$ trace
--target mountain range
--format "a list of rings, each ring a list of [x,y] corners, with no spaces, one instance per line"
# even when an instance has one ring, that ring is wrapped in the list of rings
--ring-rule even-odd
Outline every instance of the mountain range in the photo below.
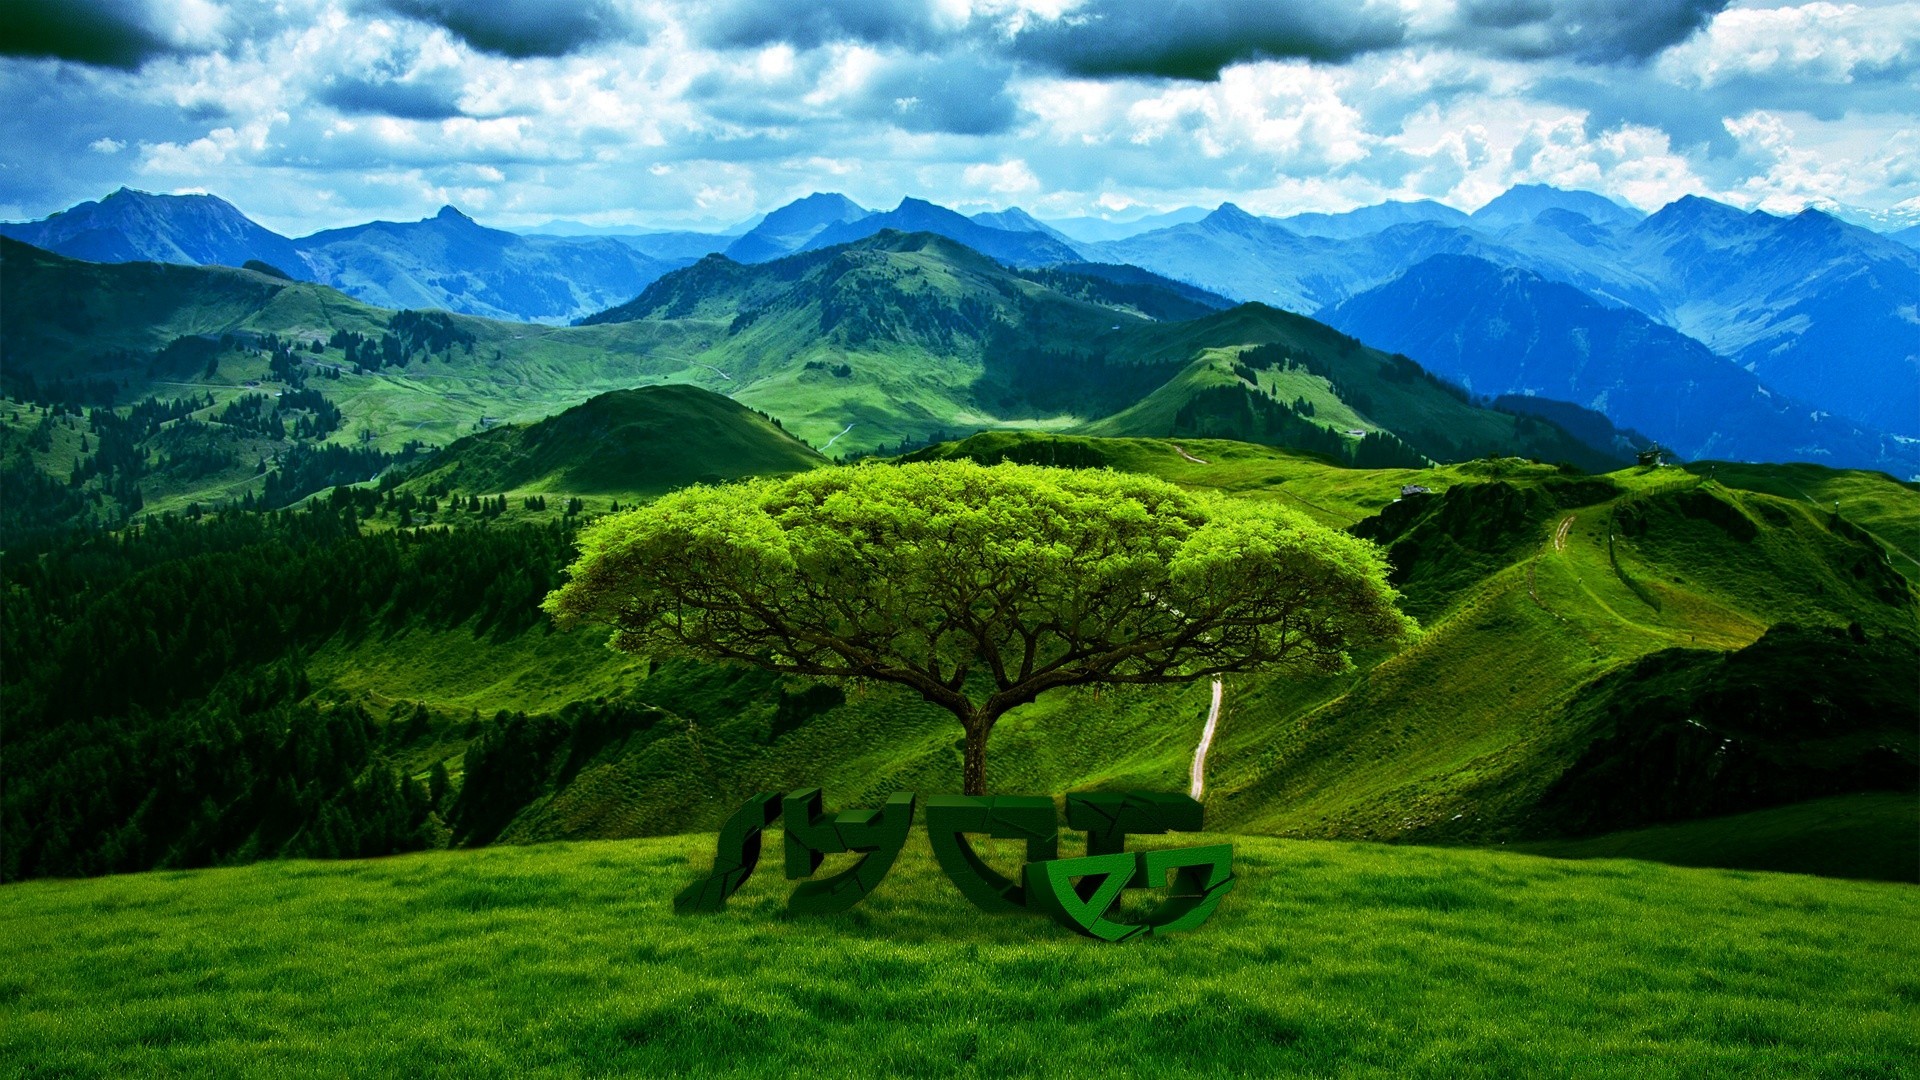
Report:
[[[1226,204],[1202,220],[1083,249],[1105,261],[1128,262],[1240,299],[1254,299],[1317,313],[1399,277],[1435,255],[1468,255],[1578,288],[1603,307],[1626,307],[1679,331],[1758,376],[1769,390],[1891,435],[1920,439],[1920,323],[1913,297],[1920,296],[1920,252],[1814,209],[1785,219],[1688,196],[1643,219],[1622,207],[1602,211],[1591,193],[1517,188],[1463,223],[1437,211],[1393,213],[1404,219],[1375,232],[1343,236],[1340,225],[1312,220],[1308,234]],[[1374,326],[1350,318],[1348,331],[1372,341]],[[1562,352],[1556,362],[1571,367],[1581,358]]]
[[[865,239],[887,229],[938,234],[1013,267],[1130,265],[1226,298],[1321,315],[1363,341],[1387,343],[1458,378],[1443,349],[1408,335],[1405,314],[1357,298],[1408,278],[1405,288],[1429,295],[1436,284],[1421,267],[1437,256],[1466,257],[1576,289],[1588,303],[1531,289],[1503,292],[1503,320],[1559,327],[1554,336],[1529,346],[1522,367],[1507,349],[1502,370],[1477,367],[1473,390],[1577,396],[1595,382],[1578,341],[1618,339],[1619,310],[1682,334],[1698,349],[1662,336],[1664,355],[1716,356],[1758,380],[1720,376],[1691,383],[1685,402],[1653,420],[1617,403],[1648,399],[1624,384],[1571,400],[1678,449],[1773,459],[1808,459],[1900,470],[1907,440],[1920,439],[1920,326],[1912,298],[1920,293],[1920,252],[1814,209],[1786,219],[1688,196],[1649,216],[1593,193],[1518,186],[1470,215],[1430,202],[1380,204],[1344,213],[1262,218],[1227,203],[1193,221],[1185,211],[1108,230],[1146,229],[1115,240],[1085,240],[1016,208],[969,217],[916,198],[876,213],[839,194],[815,194],[775,210],[738,235],[681,232],[619,236],[521,236],[480,226],[453,208],[418,223],[374,223],[293,240],[272,234],[212,196],[152,196],[124,191],[34,224],[0,225],[0,232],[85,259],[269,265],[383,307],[443,308],[469,314],[557,323],[593,317],[636,296],[670,270],[721,250],[735,263],[754,264]],[[1459,341],[1486,335],[1472,320],[1485,303],[1423,308],[1424,334]],[[1673,375],[1641,363],[1619,378],[1668,386]],[[1079,236],[1100,233],[1081,221]]]
[[[717,254],[656,281],[636,299],[578,326],[547,326],[365,305],[332,288],[253,269],[75,261],[0,237],[0,373],[19,440],[0,455],[13,520],[39,527],[252,497],[278,507],[332,484],[359,480],[473,433],[559,414],[593,395],[643,384],[683,383],[726,394],[827,455],[889,454],[979,429],[1028,428],[1122,436],[1237,439],[1304,450],[1332,463],[1419,466],[1431,461],[1513,455],[1601,470],[1630,459],[1634,441],[1597,414],[1488,407],[1405,358],[1387,355],[1312,319],[1257,304],[1239,305],[1131,267],[1013,269],[940,235],[885,231],[859,241],[748,266]],[[63,409],[111,403],[132,406],[139,420],[92,438],[36,413],[33,402]]]
[[[384,307],[438,308],[486,317],[562,323],[625,300],[662,274],[691,260],[650,256],[635,245],[607,237],[524,236],[482,226],[451,206],[420,222],[375,222],[289,239],[257,225],[226,201],[210,195],[160,196],[122,189],[97,202],[84,203],[39,222],[0,225],[0,234],[72,257],[101,262],[149,262],[237,266],[257,261],[297,279],[332,285],[361,300]]]
[[[1911,468],[1916,456],[1909,445],[1769,390],[1755,373],[1717,355],[1697,341],[1630,308],[1608,307],[1570,286],[1471,256],[1438,254],[1393,280],[1322,311],[1325,322],[1384,348],[1405,353],[1435,373],[1486,396],[1516,395],[1578,403],[1639,431],[1656,433],[1683,458],[1763,459],[1785,447],[1798,460],[1875,462],[1895,473]]]
[[[1306,315],[1227,298],[1128,265],[1010,266],[941,234],[889,230],[755,264],[712,253],[575,326],[376,307],[271,268],[84,262],[0,238],[0,495],[8,580],[8,692],[28,737],[9,807],[57,807],[53,820],[11,812],[8,874],[76,873],[281,854],[340,855],[394,813],[365,775],[435,824],[431,846],[711,829],[730,808],[712,794],[830,783],[856,806],[899,786],[931,791],[954,775],[953,725],[904,693],[840,691],[697,663],[615,654],[594,634],[551,634],[534,605],[556,583],[583,518],[690,483],[795,472],[847,452],[1146,472],[1229,497],[1274,501],[1381,544],[1419,638],[1393,657],[1356,656],[1357,673],[1237,676],[1206,770],[1212,827],[1294,835],[1485,844],[1584,835],[1857,792],[1912,791],[1915,484],[1814,465],[1623,467],[1638,440],[1583,402],[1691,433],[1705,452],[1810,436],[1752,373],[1639,312],[1527,270],[1443,252],[1325,311],[1375,325],[1385,349]],[[1120,693],[1054,693],[996,729],[991,789],[1042,793],[1181,784],[1207,707],[1203,684]],[[285,784],[237,761],[303,761],[308,738],[346,753]],[[1911,835],[1911,801],[1872,829],[1888,849]],[[1732,434],[1696,415],[1738,399]],[[1840,867],[1908,876],[1897,858]],[[112,526],[148,519],[107,542],[83,525]]]

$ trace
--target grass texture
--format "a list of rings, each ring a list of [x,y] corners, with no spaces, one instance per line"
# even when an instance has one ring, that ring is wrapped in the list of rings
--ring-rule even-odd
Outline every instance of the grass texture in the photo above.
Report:
[[[274,862],[239,868],[11,885],[0,896],[0,1070],[16,1075],[707,1076],[1515,1076],[1902,1076],[1920,1059],[1920,894],[1914,887],[1611,861],[1574,862],[1505,853],[1221,836],[1180,837],[1181,842],[1233,841],[1238,885],[1209,924],[1192,933],[1109,947],[1032,916],[983,917],[939,874],[918,828],[898,866],[860,908],[828,918],[788,917],[776,851],[722,914],[675,919],[668,898],[712,859],[708,835],[510,847],[346,863]]]

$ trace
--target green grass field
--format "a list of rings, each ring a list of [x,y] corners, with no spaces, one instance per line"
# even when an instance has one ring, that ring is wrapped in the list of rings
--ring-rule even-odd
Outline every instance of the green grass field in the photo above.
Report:
[[[511,847],[354,862],[271,862],[240,868],[14,884],[0,892],[0,1071],[25,1076],[221,1075],[1166,1076],[1909,1076],[1920,1055],[1920,892],[1910,886],[1455,850],[1215,836],[1236,844],[1237,888],[1199,931],[1117,946],[1090,941],[1034,916],[980,916],[937,871],[918,827],[900,865],[864,904],[841,917],[789,918],[776,853],[720,915],[674,918],[668,898],[712,858],[707,836]]]

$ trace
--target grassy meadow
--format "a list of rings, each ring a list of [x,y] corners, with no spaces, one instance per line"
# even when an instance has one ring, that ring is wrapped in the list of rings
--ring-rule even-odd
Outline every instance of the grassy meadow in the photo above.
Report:
[[[301,1075],[1086,1076],[1908,1076],[1920,1054],[1920,894],[1912,886],[1476,851],[1216,835],[1178,838],[1184,843],[1233,842],[1238,883],[1211,921],[1195,932],[1111,947],[1031,916],[983,917],[939,874],[918,824],[902,860],[874,894],[847,915],[789,918],[776,849],[722,914],[674,918],[668,900],[711,861],[710,835],[565,843],[339,862],[277,861],[236,868],[13,884],[0,891],[0,1071],[25,1076]]]

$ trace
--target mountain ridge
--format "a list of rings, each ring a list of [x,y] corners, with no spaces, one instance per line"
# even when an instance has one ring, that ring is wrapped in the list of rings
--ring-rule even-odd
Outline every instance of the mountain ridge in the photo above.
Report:
[[[1845,467],[1883,469],[1898,476],[1920,475],[1920,453],[1900,442],[1833,417],[1822,420],[1813,408],[1771,391],[1754,375],[1695,341],[1628,308],[1607,308],[1571,287],[1526,271],[1467,256],[1439,255],[1418,264],[1402,276],[1321,312],[1326,322],[1386,348],[1407,353],[1428,368],[1483,395],[1536,395],[1599,409],[1621,426],[1638,429],[1688,458],[1763,459],[1769,447],[1794,446],[1802,454]]]

